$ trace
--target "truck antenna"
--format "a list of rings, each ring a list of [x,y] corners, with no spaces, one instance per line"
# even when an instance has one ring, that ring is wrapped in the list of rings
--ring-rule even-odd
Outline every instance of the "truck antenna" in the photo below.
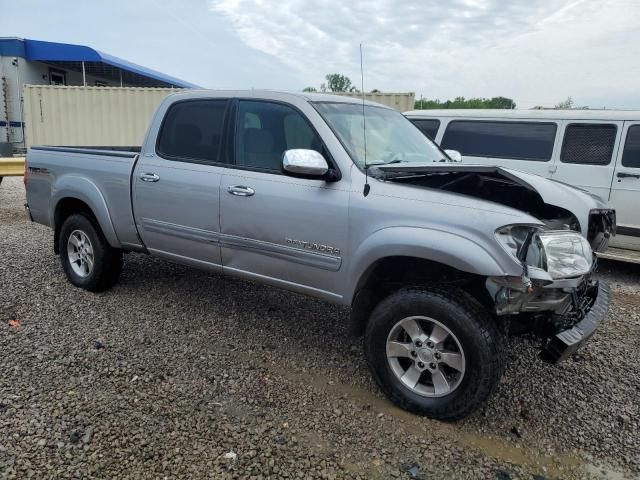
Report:
[[[365,184],[364,187],[363,194],[365,197],[369,194],[370,188],[368,181],[367,149],[366,134],[366,126],[365,103],[364,78],[363,67],[363,51],[362,44],[360,44],[360,53],[361,85],[362,107],[363,133],[364,155]]]

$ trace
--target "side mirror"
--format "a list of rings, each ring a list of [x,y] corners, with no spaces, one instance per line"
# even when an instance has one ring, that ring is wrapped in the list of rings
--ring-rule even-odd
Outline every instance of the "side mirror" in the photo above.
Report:
[[[452,162],[458,163],[462,162],[462,156],[460,152],[456,150],[452,150],[447,149],[443,151],[448,155]]]
[[[310,178],[318,178],[326,176],[329,171],[329,166],[325,158],[317,151],[305,149],[291,149],[284,152],[282,163],[283,171],[288,175]]]

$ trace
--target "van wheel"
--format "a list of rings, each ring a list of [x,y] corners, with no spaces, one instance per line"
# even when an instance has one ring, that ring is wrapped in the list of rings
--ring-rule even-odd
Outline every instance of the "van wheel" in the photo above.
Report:
[[[412,287],[396,291],[380,302],[372,313],[365,335],[365,352],[368,364],[378,385],[391,401],[406,410],[440,420],[455,420],[463,418],[475,410],[493,393],[502,375],[504,364],[504,337],[487,311],[472,297],[460,290],[443,290],[436,288]]]
[[[91,217],[83,213],[70,215],[61,226],[58,245],[63,269],[69,281],[76,286],[92,292],[99,292],[110,288],[116,283],[121,272],[123,260],[122,251],[111,247],[106,240],[99,227]]]

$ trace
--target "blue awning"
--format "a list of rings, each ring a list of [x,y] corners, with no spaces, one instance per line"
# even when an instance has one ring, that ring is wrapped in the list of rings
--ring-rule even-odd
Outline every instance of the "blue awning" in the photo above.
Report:
[[[198,88],[197,85],[156,71],[99,51],[87,46],[26,39],[10,38],[0,38],[0,55],[21,57],[26,60],[60,64],[72,68],[74,64],[84,62],[89,69],[88,73],[109,78],[114,76],[115,69],[126,72],[128,79],[133,79],[137,76],[152,80],[137,82],[145,86],[173,86],[183,88]],[[159,85],[153,85],[156,81]]]

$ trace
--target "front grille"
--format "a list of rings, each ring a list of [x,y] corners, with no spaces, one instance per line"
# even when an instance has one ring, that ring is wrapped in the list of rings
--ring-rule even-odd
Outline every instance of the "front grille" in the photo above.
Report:
[[[552,323],[556,329],[556,333],[571,328],[582,320],[591,309],[596,300],[598,288],[598,283],[586,277],[577,288],[571,292],[572,301],[571,306],[567,311],[560,315],[553,315],[551,319]]]
[[[616,217],[615,210],[609,209],[604,209],[600,210],[591,210],[589,217],[589,222],[587,238],[591,245],[592,250],[595,252],[601,252],[606,250],[611,236],[615,235],[616,225]]]

